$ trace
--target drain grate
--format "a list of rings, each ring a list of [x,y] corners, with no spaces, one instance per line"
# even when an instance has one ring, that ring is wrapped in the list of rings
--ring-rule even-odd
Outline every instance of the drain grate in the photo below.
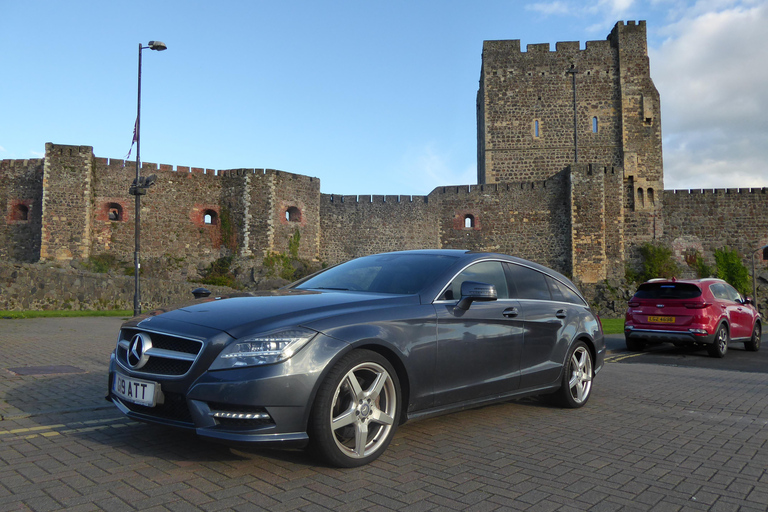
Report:
[[[81,373],[85,373],[85,371],[77,367],[66,365],[52,365],[48,366],[32,366],[12,368],[8,368],[7,370],[17,375],[25,376],[34,375],[70,374]]]

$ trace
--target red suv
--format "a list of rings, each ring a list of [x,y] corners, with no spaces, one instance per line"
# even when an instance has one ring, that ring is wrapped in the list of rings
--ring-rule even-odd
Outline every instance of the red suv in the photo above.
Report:
[[[690,345],[705,345],[711,357],[724,357],[730,342],[743,342],[747,351],[759,351],[761,331],[761,317],[750,298],[745,298],[734,288],[723,280],[713,278],[694,280],[677,280],[673,279],[654,279],[640,285],[634,296],[630,299],[625,317],[625,336],[627,348],[632,351],[640,351],[647,345],[670,341],[677,346]]]

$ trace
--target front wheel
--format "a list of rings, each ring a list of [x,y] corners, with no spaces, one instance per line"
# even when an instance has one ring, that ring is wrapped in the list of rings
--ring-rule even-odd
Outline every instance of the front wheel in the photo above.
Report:
[[[759,350],[761,342],[761,326],[759,322],[755,322],[751,339],[747,342],[745,342],[745,350],[750,351],[756,352]]]
[[[365,465],[380,456],[389,444],[396,430],[400,413],[400,388],[397,375],[389,362],[378,353],[366,350],[356,350],[346,355],[335,365],[321,385],[312,412],[310,422],[310,437],[313,448],[324,461],[339,467],[355,467]]]
[[[728,331],[725,325],[720,325],[716,333],[714,343],[708,346],[708,352],[711,357],[719,358],[723,358],[727,352],[729,339]]]
[[[553,397],[561,406],[569,408],[579,408],[586,404],[589,398],[591,391],[593,375],[593,364],[591,352],[584,341],[578,341],[569,352],[562,378],[561,388],[555,393]]]

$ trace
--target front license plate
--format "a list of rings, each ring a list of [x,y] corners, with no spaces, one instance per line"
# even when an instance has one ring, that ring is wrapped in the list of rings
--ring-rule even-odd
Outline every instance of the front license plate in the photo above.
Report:
[[[150,407],[157,405],[155,400],[157,383],[131,378],[115,372],[112,390],[116,395],[125,400],[134,403]]]
[[[675,323],[675,317],[667,316],[649,316],[648,318],[648,322],[651,323]]]

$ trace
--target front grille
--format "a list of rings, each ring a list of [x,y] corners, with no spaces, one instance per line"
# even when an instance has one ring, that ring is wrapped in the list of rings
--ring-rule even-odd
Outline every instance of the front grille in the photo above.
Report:
[[[139,413],[144,415],[168,420],[172,420],[185,423],[193,424],[193,419],[190,413],[184,396],[177,393],[170,393],[166,392],[164,395],[164,403],[158,404],[154,407],[149,407],[121,400],[120,401],[123,405],[133,412]]]
[[[204,345],[201,341],[160,333],[135,329],[123,329],[120,333],[120,339],[116,352],[119,363],[124,367],[136,373],[151,375],[168,376],[181,376],[186,374],[191,368]],[[138,368],[129,364],[128,354],[132,338],[139,333],[149,337],[151,341],[151,347],[147,352],[148,360]],[[135,366],[137,361],[132,360]]]

